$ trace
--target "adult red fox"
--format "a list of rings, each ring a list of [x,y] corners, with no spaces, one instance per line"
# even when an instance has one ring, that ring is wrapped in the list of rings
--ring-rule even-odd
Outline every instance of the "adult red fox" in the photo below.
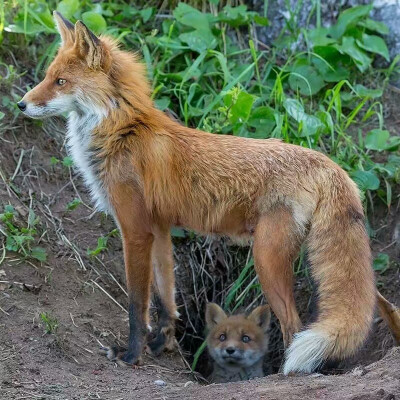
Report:
[[[96,37],[80,20],[74,25],[55,12],[55,17],[62,40],[62,44],[43,81],[23,97],[18,106],[28,117],[41,118],[68,112],[68,146],[74,161],[90,190],[96,205],[114,216],[122,234],[129,301],[129,344],[127,350],[119,349],[110,352],[110,356],[130,364],[138,363],[146,340],[150,291],[152,280],[161,300],[162,310],[158,334],[150,346],[160,348],[173,337],[176,312],[170,226],[180,226],[201,232],[252,238],[256,271],[271,308],[279,319],[287,352],[283,371],[287,374],[292,371],[312,372],[327,359],[341,359],[354,353],[366,338],[372,321],[376,297],[369,242],[364,225],[363,211],[356,185],[338,165],[319,152],[274,140],[256,140],[224,135],[217,135],[181,126],[154,107],[144,67],[134,54],[120,50],[114,40],[107,37]],[[318,285],[318,319],[304,331],[294,302],[292,263],[304,241],[307,246],[313,276]]]

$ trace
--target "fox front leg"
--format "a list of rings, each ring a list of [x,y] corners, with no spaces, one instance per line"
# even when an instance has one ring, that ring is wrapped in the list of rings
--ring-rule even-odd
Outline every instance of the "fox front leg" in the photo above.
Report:
[[[111,359],[129,364],[136,364],[140,363],[143,350],[146,343],[147,331],[149,324],[149,310],[151,275],[152,271],[151,264],[151,250],[154,237],[150,229],[151,224],[141,200],[132,187],[127,185],[116,185],[111,192],[112,204],[122,235],[126,277],[129,305],[129,340],[127,349],[112,347],[106,356]]]

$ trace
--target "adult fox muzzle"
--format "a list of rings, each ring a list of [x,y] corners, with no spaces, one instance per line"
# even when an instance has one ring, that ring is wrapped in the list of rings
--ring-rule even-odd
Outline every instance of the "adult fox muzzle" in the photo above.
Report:
[[[216,135],[180,126],[154,107],[143,64],[131,53],[120,50],[115,42],[107,37],[96,37],[80,20],[74,25],[55,12],[55,18],[62,40],[62,44],[43,81],[23,97],[20,107],[28,117],[41,118],[68,112],[68,148],[89,189],[98,208],[114,215],[122,234],[129,304],[130,331],[128,348],[111,352],[111,356],[132,364],[138,362],[145,344],[149,320],[148,311],[151,282],[160,299],[162,313],[157,334],[150,346],[155,352],[172,343],[176,313],[172,251],[169,231],[171,226],[181,226],[207,233],[219,233],[233,237],[253,238],[256,271],[271,308],[279,319],[287,351],[284,372],[299,371],[310,372],[329,358],[343,358],[353,354],[366,338],[372,320],[376,297],[368,237],[364,226],[363,211],[356,185],[340,167],[321,153],[275,140],[256,140],[224,135]],[[294,303],[292,263],[304,241],[307,245],[314,277],[319,289],[319,315],[317,321],[299,333],[302,326]]]

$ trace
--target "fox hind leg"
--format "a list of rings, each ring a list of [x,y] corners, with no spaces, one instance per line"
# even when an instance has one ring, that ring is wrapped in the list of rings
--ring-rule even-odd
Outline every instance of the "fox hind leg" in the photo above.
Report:
[[[285,207],[280,207],[275,209],[260,219],[255,229],[253,250],[255,262],[255,268],[259,278],[260,283],[270,305],[280,322],[285,348],[288,347],[291,342],[293,335],[300,330],[302,325],[296,307],[293,292],[293,274],[292,263],[299,253],[300,245],[299,230],[295,222],[290,210]]]

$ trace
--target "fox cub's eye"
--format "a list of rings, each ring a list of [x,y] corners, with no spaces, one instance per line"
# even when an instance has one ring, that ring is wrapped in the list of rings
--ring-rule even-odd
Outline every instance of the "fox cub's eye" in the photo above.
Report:
[[[65,84],[67,81],[64,79],[60,78],[58,79],[57,79],[56,83],[61,86]]]
[[[226,340],[226,335],[225,334],[221,334],[219,337],[219,340],[222,342]]]
[[[249,336],[245,335],[242,337],[242,342],[247,343],[251,340]]]

